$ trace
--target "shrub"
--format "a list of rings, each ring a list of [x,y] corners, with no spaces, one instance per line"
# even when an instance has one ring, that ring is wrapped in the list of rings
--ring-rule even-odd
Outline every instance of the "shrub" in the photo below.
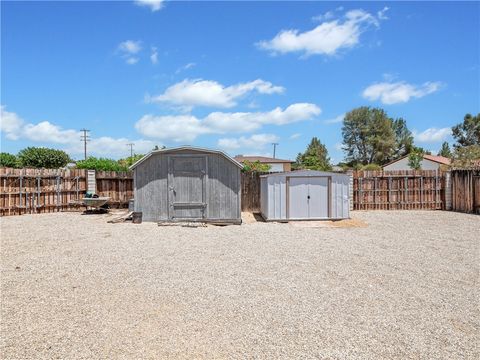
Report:
[[[108,171],[128,171],[128,167],[124,164],[118,163],[120,162],[112,159],[104,158],[89,157],[87,160],[81,160],[76,162],[76,168],[81,169],[99,170]]]
[[[28,147],[18,152],[18,162],[21,167],[46,168],[58,168],[65,167],[71,160],[68,154],[62,150],[58,150],[49,148],[41,147]]]
[[[243,171],[246,172],[251,172],[255,171],[260,172],[267,172],[270,170],[271,166],[268,164],[263,164],[258,161],[253,162],[246,160],[243,163],[244,166]]]
[[[369,163],[371,164],[367,164],[361,167],[361,170],[370,171],[375,171],[382,170],[382,167],[380,165],[373,163]]]
[[[17,157],[14,155],[9,153],[3,152],[1,152],[0,155],[0,167],[7,167],[14,168],[18,166]]]

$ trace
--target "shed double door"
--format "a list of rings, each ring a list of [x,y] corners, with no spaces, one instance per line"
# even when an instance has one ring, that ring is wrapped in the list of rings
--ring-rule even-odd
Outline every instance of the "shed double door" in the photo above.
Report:
[[[328,177],[291,177],[289,180],[289,213],[288,215],[289,219],[324,219],[329,217],[329,192]]]
[[[169,219],[174,220],[200,220],[206,217],[206,177],[207,160],[205,156],[170,156],[168,163],[169,170],[168,174],[169,194]]]

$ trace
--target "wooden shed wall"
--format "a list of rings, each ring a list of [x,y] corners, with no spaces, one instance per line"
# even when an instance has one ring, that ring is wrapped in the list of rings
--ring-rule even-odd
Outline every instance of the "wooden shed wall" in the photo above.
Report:
[[[168,159],[169,156],[182,155],[205,155],[207,159],[206,198],[207,207],[205,216],[207,220],[241,220],[240,199],[241,199],[240,168],[220,154],[206,153],[189,150],[180,150],[173,152],[154,154],[135,168],[135,211],[142,211],[144,221],[157,221],[169,219]]]

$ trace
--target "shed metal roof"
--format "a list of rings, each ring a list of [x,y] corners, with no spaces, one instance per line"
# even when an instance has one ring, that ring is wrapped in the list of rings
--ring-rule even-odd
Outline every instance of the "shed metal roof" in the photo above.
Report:
[[[237,166],[242,169],[243,165],[229,156],[225,153],[223,151],[198,147],[188,146],[179,146],[181,147],[165,148],[166,149],[153,150],[140,159],[129,167],[130,170],[132,170],[150,157],[157,154],[164,153],[168,153],[183,150],[191,150],[201,152],[221,155],[228,160]]]

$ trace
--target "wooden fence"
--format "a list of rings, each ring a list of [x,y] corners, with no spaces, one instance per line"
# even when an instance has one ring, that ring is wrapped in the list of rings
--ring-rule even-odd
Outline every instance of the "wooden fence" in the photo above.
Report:
[[[445,198],[444,197],[444,190],[445,178],[443,173],[432,170],[424,170],[420,171],[358,171],[353,173],[353,206],[354,210],[390,210],[431,209],[444,209]]]
[[[480,169],[475,170],[451,170],[452,194],[452,210],[456,211],[480,214]]]
[[[253,172],[241,172],[241,207],[242,211],[259,212],[260,210],[260,176],[267,173]]]
[[[87,192],[87,170],[79,169],[22,169],[0,168],[0,216],[51,212],[80,209],[78,204]],[[106,196],[110,197],[109,205],[113,207],[126,207],[129,199],[133,198],[133,180],[131,172],[95,171],[96,193],[100,196]]]

